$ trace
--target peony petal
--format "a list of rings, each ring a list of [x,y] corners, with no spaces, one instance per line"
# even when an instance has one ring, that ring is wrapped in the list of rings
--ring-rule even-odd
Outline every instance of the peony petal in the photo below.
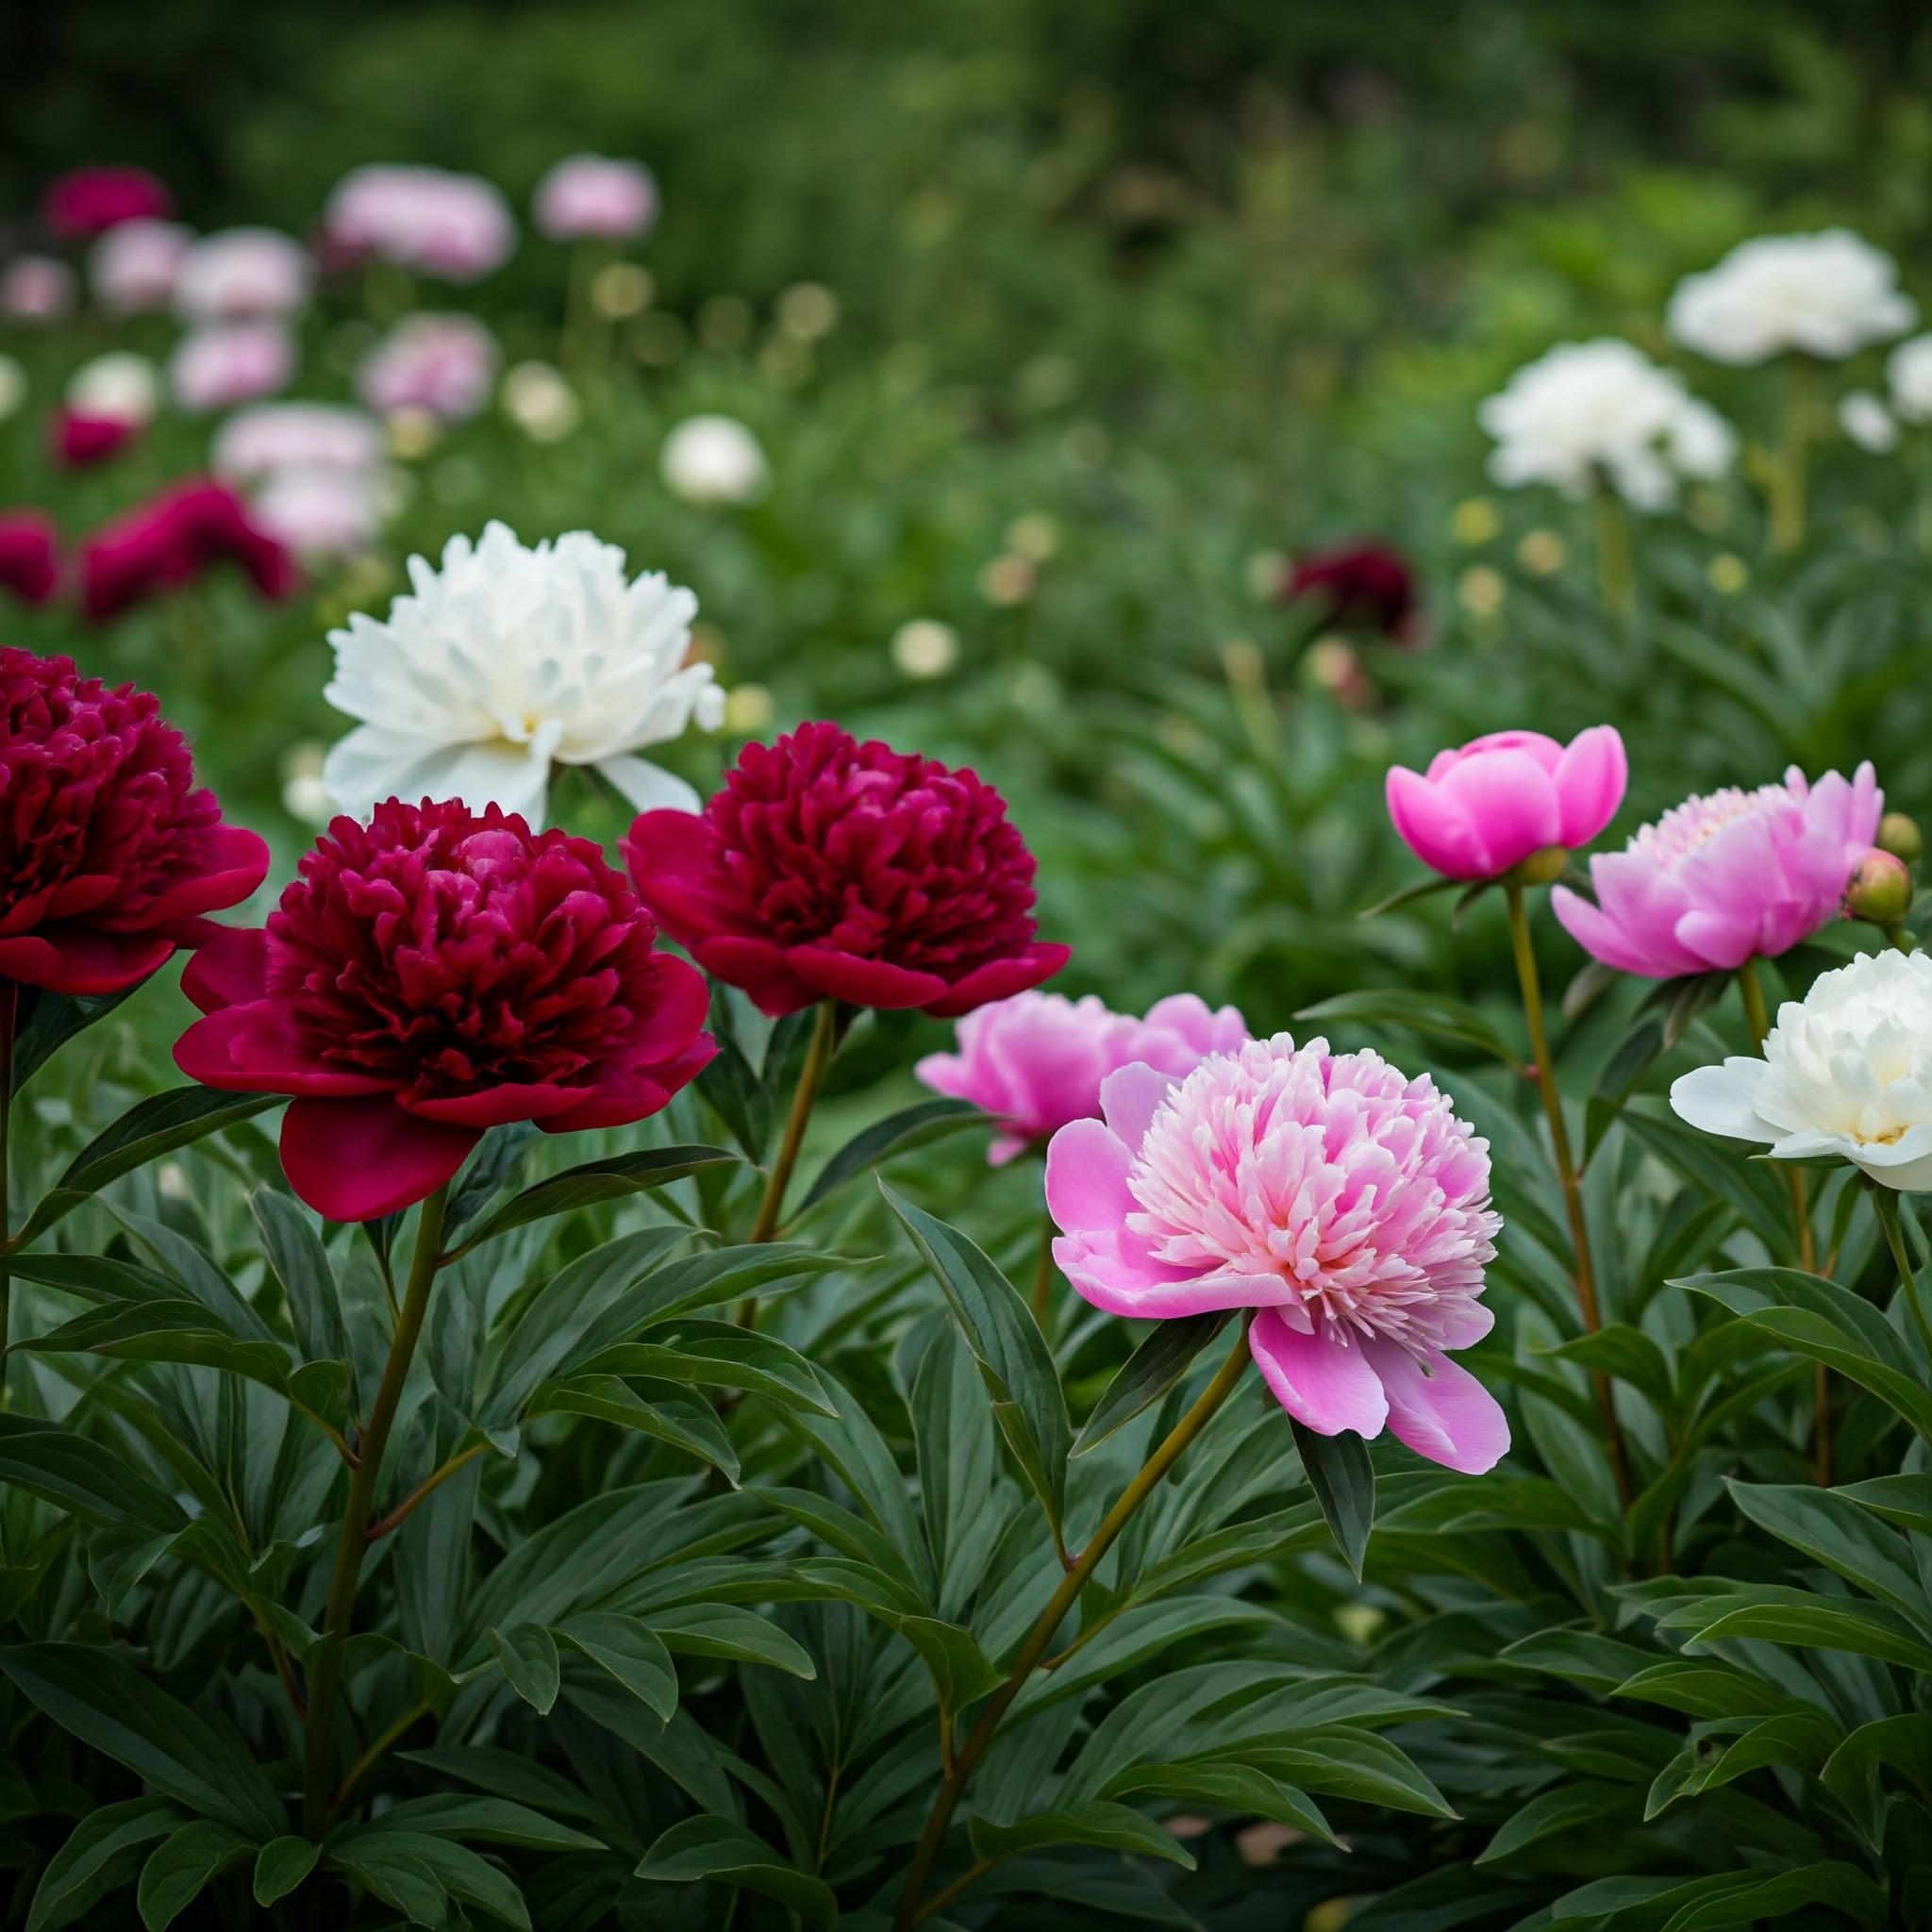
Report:
[[[1330,1436],[1351,1429],[1367,1439],[1378,1435],[1390,1414],[1382,1385],[1359,1343],[1346,1346],[1335,1338],[1330,1324],[1323,1322],[1312,1334],[1304,1334],[1291,1328],[1275,1309],[1258,1311],[1249,1330],[1250,1351],[1268,1387],[1291,1416],[1319,1434]]]
[[[93,996],[118,991],[152,975],[176,950],[171,937],[152,933],[113,933],[83,925],[67,925],[47,924],[27,939],[0,941],[0,974],[57,993]]]
[[[690,784],[658,765],[623,752],[595,760],[595,768],[640,812],[662,809],[696,814],[703,807],[698,793]]]
[[[1116,1133],[1101,1121],[1082,1119],[1061,1127],[1052,1138],[1047,1150],[1045,1193],[1049,1212],[1062,1232],[1118,1230],[1138,1206],[1126,1184],[1133,1155]]]
[[[1484,1474],[1506,1454],[1511,1441],[1507,1418],[1495,1398],[1471,1373],[1439,1351],[1422,1364],[1394,1343],[1372,1341],[1367,1348],[1387,1397],[1390,1431],[1420,1456],[1467,1474]]]
[[[1072,947],[1058,943],[1035,943],[1021,954],[983,965],[952,984],[942,996],[923,1005],[922,1009],[933,1018],[957,1018],[992,1001],[1007,998],[1037,986],[1058,974],[1072,957]]]
[[[32,934],[0,940],[0,974],[19,984],[38,987],[45,984],[48,976],[59,971],[59,956],[46,940]]]
[[[1756,1101],[1768,1070],[1760,1058],[1733,1056],[1720,1065],[1701,1067],[1676,1078],[1669,1095],[1674,1111],[1695,1129],[1725,1138],[1768,1141],[1779,1136],[1756,1111]]]
[[[1638,945],[1603,909],[1560,884],[1552,890],[1551,905],[1559,923],[1587,953],[1596,959],[1619,971],[1648,977],[1666,977],[1686,968],[1671,964],[1660,965],[1654,953]]]
[[[541,1131],[552,1134],[629,1125],[661,1111],[671,1099],[702,1072],[719,1051],[718,1041],[706,1034],[675,1058],[630,1070],[621,1078],[612,1078],[569,1112],[537,1122]]]
[[[452,1180],[481,1137],[481,1130],[425,1121],[403,1111],[387,1094],[355,1099],[300,1098],[291,1104],[284,1117],[280,1146],[283,1170],[297,1196],[327,1220],[348,1223],[372,1221],[408,1208]]]
[[[1579,733],[1565,750],[1554,774],[1560,814],[1558,842],[1571,849],[1589,843],[1608,824],[1621,804],[1628,782],[1627,758],[1623,740],[1614,726],[1603,724]]]
[[[863,958],[821,945],[795,945],[785,949],[785,963],[800,982],[812,988],[819,996],[839,999],[852,1005],[896,1011],[924,1006],[946,988],[939,975],[900,967],[885,960]]]
[[[1137,1152],[1144,1141],[1149,1124],[1178,1081],[1174,1076],[1143,1063],[1137,1062],[1114,1071],[1101,1083],[1100,1095],[1102,1113],[1108,1126],[1131,1152]]]
[[[391,1091],[392,1082],[317,1065],[304,1059],[298,1047],[286,1039],[281,1009],[266,1001],[218,1008],[190,1025],[175,1042],[173,1055],[179,1069],[203,1084],[229,1091],[331,1097],[362,1096]]]
[[[267,996],[267,933],[261,928],[226,928],[198,949],[182,973],[182,991],[206,1014],[223,1008],[259,1000]]]
[[[686,941],[698,964],[715,978],[744,991],[765,1016],[777,1019],[814,1004],[822,995],[791,972],[783,950],[766,940],[726,934]]]
[[[429,1121],[482,1129],[525,1121],[539,1123],[566,1114],[585,1103],[585,1091],[548,1083],[505,1083],[457,1095],[396,1102],[413,1116]]]
[[[1476,876],[1492,876],[1507,871],[1536,851],[1560,842],[1562,818],[1554,779],[1528,752],[1513,748],[1497,750],[1463,761],[1443,776],[1437,786],[1438,798],[1458,809],[1471,829]]]
[[[181,882],[157,898],[144,916],[148,925],[158,926],[238,905],[251,896],[265,879],[272,859],[269,845],[258,835],[239,827],[223,826],[217,834],[213,862],[208,872]]]
[[[1391,767],[1385,782],[1386,804],[1395,829],[1418,858],[1437,872],[1453,878],[1473,878],[1482,875],[1481,854],[1466,814],[1441,793],[1434,783],[1404,766]]]
[[[740,913],[718,890],[719,862],[716,835],[705,818],[678,809],[656,809],[640,814],[619,844],[635,889],[662,924],[682,944],[695,953],[699,941],[742,930]]]

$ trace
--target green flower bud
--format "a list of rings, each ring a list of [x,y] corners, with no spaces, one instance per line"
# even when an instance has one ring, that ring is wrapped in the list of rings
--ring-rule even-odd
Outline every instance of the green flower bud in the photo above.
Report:
[[[1908,865],[1915,864],[1923,855],[1924,843],[1919,826],[1912,817],[1901,811],[1889,811],[1881,819],[1874,842],[1878,849],[1894,856]]]
[[[1885,926],[1892,925],[1906,915],[1913,899],[1913,882],[1909,870],[1897,855],[1874,847],[1855,865],[1846,888],[1845,906],[1851,916]]]

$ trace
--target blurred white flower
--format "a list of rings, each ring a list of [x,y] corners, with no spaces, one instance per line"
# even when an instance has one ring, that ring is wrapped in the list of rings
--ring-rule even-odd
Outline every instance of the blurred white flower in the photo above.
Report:
[[[0,275],[0,313],[12,321],[40,324],[61,320],[74,309],[76,290],[75,277],[66,263],[53,257],[25,254],[13,259]]]
[[[406,318],[363,358],[356,378],[363,403],[381,415],[417,409],[443,422],[464,421],[477,414],[488,403],[497,358],[496,341],[481,323],[463,313],[418,313]]]
[[[249,319],[289,317],[307,305],[313,273],[308,253],[289,236],[262,227],[238,227],[212,234],[192,243],[180,258],[172,296],[176,313],[191,324]]]
[[[1915,337],[1893,349],[1887,362],[1887,374],[1893,411],[1903,421],[1918,425],[1932,424],[1932,332]]]
[[[335,809],[322,775],[326,748],[317,741],[306,741],[291,747],[281,761],[282,787],[281,797],[284,809],[300,823],[316,826],[327,824]]]
[[[1856,390],[1844,393],[1838,406],[1838,414],[1840,426],[1847,438],[1860,448],[1872,454],[1885,454],[1896,448],[1900,434],[1898,424],[1881,398],[1871,391]]]
[[[506,374],[499,395],[505,413],[534,441],[553,442],[570,434],[580,419],[576,394],[562,375],[552,364],[532,360],[516,364]]]
[[[1671,1104],[1679,1116],[1702,1131],[1733,1139],[1769,1142],[1773,1158],[1802,1159],[1837,1155],[1888,1188],[1915,1192],[1932,1190],[1932,953],[1907,955],[1887,949],[1819,975],[1802,1003],[1786,1002],[1764,1043],[1764,1058],[1734,1057],[1678,1077],[1671,1089]]]
[[[376,537],[381,521],[374,475],[341,468],[287,468],[276,471],[251,491],[250,502],[257,524],[304,558],[343,558],[368,550]]]
[[[900,625],[891,641],[891,655],[895,665],[906,677],[924,680],[943,676],[956,667],[958,655],[958,636],[951,627],[934,619],[913,619]]]
[[[374,164],[354,169],[332,191],[323,221],[330,247],[350,257],[370,256],[451,282],[470,283],[496,270],[514,253],[516,224],[500,191],[483,177],[425,166]]]
[[[168,386],[177,406],[197,412],[225,408],[271,395],[285,388],[295,371],[295,352],[292,339],[281,326],[269,322],[246,322],[210,325],[193,330],[180,341],[168,361]]]
[[[0,353],[0,421],[5,421],[18,410],[26,394],[27,383],[25,369],[16,358]]]
[[[1714,360],[1746,366],[1792,350],[1835,360],[1904,332],[1915,321],[1916,305],[1897,288],[1897,268],[1891,258],[1841,226],[1808,234],[1758,237],[1737,246],[1711,270],[1681,280],[1669,301],[1665,328],[1674,341]]]
[[[651,171],[637,161],[577,154],[556,162],[540,181],[533,201],[533,217],[540,231],[552,240],[633,241],[648,233],[657,219],[659,193]]]
[[[77,416],[143,426],[151,421],[160,402],[160,378],[152,360],[132,352],[108,352],[83,363],[71,376],[65,393],[68,408]]]
[[[104,232],[93,243],[88,256],[88,278],[95,299],[104,311],[117,316],[166,310],[171,306],[179,267],[193,238],[192,230],[179,224],[149,217],[120,223]]]
[[[660,475],[668,489],[686,501],[701,504],[745,504],[762,497],[770,482],[769,468],[759,442],[742,423],[723,414],[699,414],[680,422],[664,440],[659,459]]]
[[[1621,340],[1602,339],[1584,343],[1558,345],[1514,374],[1504,390],[1479,405],[1478,421],[1498,444],[1488,461],[1491,477],[1507,488],[1540,482],[1579,499],[1601,480],[1639,510],[1660,510],[1674,502],[1681,475],[1707,478],[1724,475],[1736,458],[1736,437],[1722,416],[1688,393],[1680,378]]]
[[[217,475],[231,481],[252,481],[287,470],[321,470],[373,474],[383,455],[380,427],[361,411],[346,407],[300,402],[265,404],[242,410],[224,423],[212,446],[211,466]]]
[[[437,570],[420,557],[408,560],[413,593],[396,598],[385,622],[358,613],[331,634],[337,671],[325,694],[337,708],[365,722],[331,749],[325,771],[331,795],[346,809],[361,813],[387,797],[459,797],[475,808],[492,801],[541,824],[553,763],[592,765],[638,808],[698,808],[697,795],[683,781],[632,754],[679,736],[691,723],[714,730],[724,714],[724,697],[708,664],[686,661],[696,598],[658,573],[627,579],[625,552],[581,531],[526,547],[501,523],[491,522],[478,542],[453,537]]]

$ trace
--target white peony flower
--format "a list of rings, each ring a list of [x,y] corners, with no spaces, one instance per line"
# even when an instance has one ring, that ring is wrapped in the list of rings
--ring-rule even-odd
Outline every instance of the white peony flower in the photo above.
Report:
[[[1785,1003],[1764,1044],[1764,1058],[1734,1057],[1679,1077],[1671,1090],[1671,1106],[1691,1126],[1727,1138],[1769,1142],[1775,1158],[1840,1157],[1887,1188],[1914,1192],[1932,1190],[1932,954],[1886,951],[1860,957],[1845,966],[1821,974],[1802,1003]]]
[[[331,636],[337,673],[324,693],[335,708],[365,722],[330,750],[324,773],[331,794],[345,809],[363,815],[379,800],[460,797],[476,809],[491,802],[541,824],[552,764],[592,765],[639,808],[699,807],[696,794],[683,781],[633,755],[639,748],[676,738],[692,722],[713,730],[724,717],[724,696],[708,663],[685,663],[697,599],[655,573],[627,581],[625,552],[581,531],[526,547],[502,523],[491,522],[478,542],[455,536],[444,550],[440,570],[419,556],[408,563],[413,593],[397,597],[383,623],[358,613]]]
[[[1666,312],[1666,329],[1674,341],[1716,361],[1746,366],[1790,351],[1837,360],[1911,327],[1917,312],[1913,302],[1898,289],[1896,263],[1846,228],[1837,227],[1811,234],[1760,237],[1738,245],[1711,270],[1684,278],[1672,295]]]
[[[683,499],[697,504],[741,504],[755,501],[764,493],[770,478],[765,454],[750,430],[736,419],[719,414],[699,414],[678,424],[666,438],[660,453],[659,472],[668,489]]]
[[[559,371],[547,362],[528,360],[514,365],[505,375],[498,397],[505,413],[535,441],[556,441],[569,435],[579,421],[580,409],[575,391]]]
[[[1507,488],[1541,482],[1579,499],[1601,480],[1639,510],[1662,510],[1674,500],[1679,476],[1709,478],[1724,475],[1736,457],[1736,437],[1722,416],[1688,393],[1680,378],[1621,340],[1602,339],[1584,343],[1559,345],[1515,373],[1504,390],[1479,405],[1479,422],[1498,442],[1488,466],[1492,479]]]
[[[1898,424],[1881,398],[1871,391],[1856,390],[1845,393],[1839,402],[1838,414],[1840,427],[1850,441],[1868,453],[1884,454],[1895,449],[1899,440]]]
[[[154,416],[160,403],[160,376],[153,362],[143,356],[119,350],[94,357],[75,370],[66,389],[66,403],[75,415],[144,426]]]
[[[1932,332],[1916,337],[1897,346],[1888,358],[1887,373],[1893,412],[1903,421],[1920,425],[1932,424]]]

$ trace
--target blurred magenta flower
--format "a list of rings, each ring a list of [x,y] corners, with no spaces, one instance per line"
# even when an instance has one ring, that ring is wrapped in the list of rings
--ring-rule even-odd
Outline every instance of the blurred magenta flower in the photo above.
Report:
[[[99,166],[77,169],[58,176],[47,189],[42,201],[42,218],[51,231],[65,241],[88,240],[135,221],[164,219],[173,213],[173,199],[161,180],[144,169],[127,166]]]
[[[631,241],[646,235],[655,223],[658,207],[658,185],[649,169],[635,161],[578,154],[558,161],[541,179],[533,199],[533,218],[540,231],[552,240],[566,242],[583,240]]]
[[[293,377],[296,358],[294,341],[286,329],[271,322],[245,322],[212,325],[192,330],[179,341],[168,363],[168,383],[175,403],[186,411],[201,413],[232,408],[276,393]]]
[[[205,915],[247,899],[265,876],[271,854],[259,836],[224,824],[213,793],[194,786],[190,752],[180,734],[159,718],[158,699],[128,685],[111,690],[79,675],[71,659],[0,647],[0,974],[16,982],[79,996],[114,992],[156,972],[180,945],[195,946],[213,934]]]
[[[142,420],[127,415],[90,413],[68,405],[58,408],[48,421],[48,443],[50,456],[63,468],[81,469],[107,462],[140,439],[143,426]]]
[[[40,325],[60,320],[72,313],[76,298],[76,279],[71,267],[54,257],[28,254],[16,257],[0,274],[0,315],[11,321]]]
[[[354,169],[331,192],[323,224],[330,260],[341,266],[372,257],[450,282],[469,283],[495,271],[511,256],[516,242],[516,225],[502,193],[483,177],[425,166],[373,164]]]
[[[1411,1080],[1373,1052],[1332,1056],[1325,1041],[1279,1034],[1205,1059],[1181,1081],[1148,1066],[1128,1065],[1102,1084],[1102,1120],[1078,1120],[1056,1132],[1048,1150],[1046,1195],[1059,1235],[1053,1258],[1077,1291],[1095,1306],[1124,1318],[1158,1319],[1253,1307],[1249,1345],[1267,1385],[1288,1412],[1314,1432],[1377,1436],[1385,1425],[1418,1454],[1470,1474],[1487,1472],[1508,1448],[1508,1425],[1496,1400],[1449,1355],[1482,1339],[1494,1320],[1480,1299],[1501,1219],[1491,1208],[1489,1152],[1425,1075]]]
[[[194,237],[187,226],[164,220],[137,219],[123,223],[103,233],[88,254],[88,276],[95,300],[107,313],[117,316],[161,311],[171,308],[179,270]]]
[[[192,242],[178,263],[174,289],[175,310],[186,323],[198,324],[288,317],[304,308],[309,296],[313,267],[306,251],[287,235],[262,227],[235,227]]]
[[[1175,1076],[1186,1074],[1208,1054],[1231,1052],[1249,1038],[1245,1021],[1233,1006],[1212,1010],[1195,994],[1173,995],[1156,1004],[1143,1020],[1111,1011],[1095,994],[1073,1002],[1063,995],[1029,991],[981,1007],[958,1021],[958,1053],[926,1055],[915,1067],[916,1077],[939,1093],[967,1099],[1001,1122],[1004,1129],[990,1145],[989,1163],[1004,1165],[1071,1121],[1098,1116],[1102,1080],[1122,1066],[1142,1062]]]
[[[58,530],[50,515],[36,509],[0,510],[0,584],[26,604],[38,605],[48,601],[58,589],[60,575]]]
[[[1420,614],[1414,575],[1406,559],[1391,547],[1373,541],[1309,552],[1292,563],[1279,592],[1284,603],[1307,603],[1317,608],[1323,622],[1377,631],[1403,643],[1417,642]]]
[[[482,324],[461,313],[419,313],[406,318],[363,358],[357,375],[358,392],[367,407],[384,416],[404,409],[422,409],[445,422],[464,421],[477,414],[490,401],[497,358],[496,342]]]
[[[1596,854],[1589,864],[1597,904],[1559,886],[1552,895],[1556,914],[1575,940],[1597,959],[1624,972],[1654,978],[1737,968],[1753,957],[1775,958],[1840,914],[1849,878],[1875,839],[1884,802],[1868,761],[1849,780],[1833,771],[1812,785],[1792,766],[1783,783],[1692,797],[1638,831],[1622,853]]]
[[[1566,747],[1536,731],[1491,733],[1435,756],[1424,774],[1395,765],[1386,776],[1387,803],[1395,829],[1418,858],[1444,876],[1474,881],[1497,877],[1541,850],[1576,848],[1596,837],[1618,810],[1628,779],[1624,746],[1615,727],[1606,724],[1585,729]]]
[[[743,989],[765,1014],[778,1017],[824,999],[951,1018],[1036,985],[1061,969],[1072,949],[1035,941],[1033,860],[999,793],[973,774],[854,738],[833,723],[810,723],[770,746],[749,743],[701,813],[664,808],[639,815],[622,847],[639,892],[665,927],[712,976]]]
[[[78,565],[82,613],[95,623],[110,619],[146,598],[185,584],[217,562],[233,561],[241,566],[263,596],[279,597],[291,593],[300,577],[288,549],[256,523],[242,500],[226,486],[204,478],[178,484],[91,535],[81,545]]]

